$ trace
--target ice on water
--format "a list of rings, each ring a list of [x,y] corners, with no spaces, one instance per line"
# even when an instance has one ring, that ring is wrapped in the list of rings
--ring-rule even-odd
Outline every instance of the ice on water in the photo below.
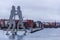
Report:
[[[60,28],[46,28],[42,30],[34,33],[26,33],[28,34],[26,36],[22,34],[25,33],[23,31],[19,31],[18,33],[19,34],[15,36],[15,39],[13,39],[11,34],[11,32],[9,36],[6,35],[6,31],[4,31],[0,30],[0,39],[3,40],[60,40]]]

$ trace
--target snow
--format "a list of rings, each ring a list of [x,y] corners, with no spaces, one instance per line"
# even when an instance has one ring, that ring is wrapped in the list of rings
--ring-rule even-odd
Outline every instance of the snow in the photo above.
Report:
[[[26,36],[25,35],[23,35],[24,32],[20,31],[18,32],[18,35],[16,35],[15,39],[13,39],[11,38],[11,35],[7,36],[7,35],[5,35],[6,34],[6,31],[2,31],[2,30],[0,30],[0,38],[1,40],[60,40],[60,28],[44,28],[43,30],[34,33],[29,33],[29,31]],[[11,34],[11,33],[10,34]]]

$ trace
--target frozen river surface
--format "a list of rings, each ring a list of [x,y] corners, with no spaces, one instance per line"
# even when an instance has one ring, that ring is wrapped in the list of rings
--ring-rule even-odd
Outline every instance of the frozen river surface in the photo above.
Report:
[[[17,33],[19,34],[17,35],[16,35],[15,39],[12,39],[12,36],[10,34],[9,36],[5,35],[6,33],[6,31],[4,31],[0,30],[0,40],[56,40],[60,40],[60,28],[46,28],[42,30],[34,33],[27,33],[27,35],[25,36],[21,34],[25,33],[21,31]]]

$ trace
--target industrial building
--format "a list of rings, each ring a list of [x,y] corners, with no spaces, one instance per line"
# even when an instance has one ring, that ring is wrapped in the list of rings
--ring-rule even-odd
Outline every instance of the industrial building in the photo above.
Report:
[[[58,28],[60,25],[60,23],[56,22],[44,22],[38,21],[34,22],[34,20],[24,20],[23,22],[25,27],[28,28],[32,27],[33,28],[43,28],[41,27],[48,28]],[[8,28],[9,26],[9,21],[8,23],[9,19],[0,19],[0,28]],[[17,27],[17,23],[19,22],[19,20],[15,20],[16,25]]]

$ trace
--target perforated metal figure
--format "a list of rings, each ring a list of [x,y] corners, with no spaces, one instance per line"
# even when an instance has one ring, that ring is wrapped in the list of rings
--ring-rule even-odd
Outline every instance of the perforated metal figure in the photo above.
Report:
[[[14,18],[16,13],[15,6],[13,4],[11,12],[9,19],[9,26],[6,34],[9,35],[8,31],[9,31],[13,24],[14,27],[13,28],[15,27],[15,21],[12,19]]]
[[[26,34],[26,30],[23,24],[22,11],[21,13],[20,6],[17,7],[17,11],[15,10],[15,6],[12,6],[11,14],[9,20],[9,27],[7,31],[7,35],[8,34],[8,30],[9,31],[11,27],[13,27],[12,31],[12,34],[16,33],[17,34],[18,28],[19,30],[19,25],[23,28],[25,32],[24,35]],[[15,31],[15,24],[16,26],[15,22],[15,20],[14,22],[15,18],[15,17],[17,14],[19,18],[19,22],[18,23],[16,32]],[[14,18],[14,20],[12,19]],[[13,23],[13,26],[12,25]]]
[[[21,26],[24,30],[25,31],[24,35],[26,35],[26,31],[27,32],[23,24],[23,20],[22,13],[20,9],[20,6],[18,6],[17,9],[17,13],[19,17],[19,21],[18,26],[18,28],[20,24]]]

